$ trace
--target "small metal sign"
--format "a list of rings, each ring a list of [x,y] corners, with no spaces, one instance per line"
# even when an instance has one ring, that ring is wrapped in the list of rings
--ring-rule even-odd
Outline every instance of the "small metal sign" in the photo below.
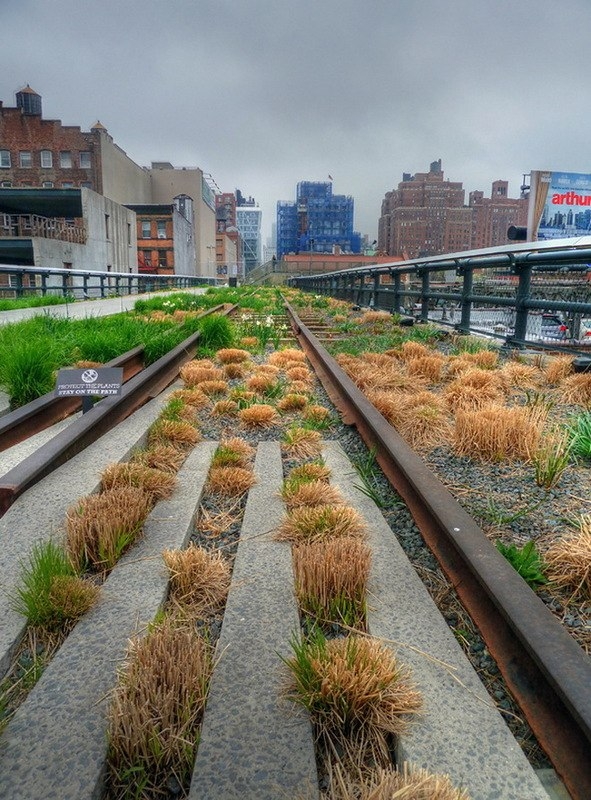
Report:
[[[72,369],[60,369],[57,376],[56,389],[56,396],[62,397],[82,396],[80,397],[120,395],[123,376],[123,368],[103,367],[96,368]]]

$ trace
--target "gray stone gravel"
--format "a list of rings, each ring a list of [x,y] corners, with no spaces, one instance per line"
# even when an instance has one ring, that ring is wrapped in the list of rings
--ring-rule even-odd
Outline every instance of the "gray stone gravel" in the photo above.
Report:
[[[536,767],[547,766],[549,762],[537,744],[529,727],[520,717],[519,710],[508,692],[496,666],[478,632],[463,608],[456,594],[439,568],[436,559],[426,545],[409,511],[394,491],[376,464],[372,470],[373,480],[372,486],[383,505],[382,511],[393,532],[438,605],[449,627],[453,629],[464,650],[531,763]],[[218,440],[226,436],[239,436],[255,446],[258,442],[280,439],[285,429],[298,419],[297,415],[285,415],[280,426],[259,430],[241,429],[233,419],[212,417],[207,408],[199,412],[199,427],[204,438]],[[330,427],[322,432],[323,438],[337,440],[351,461],[366,464],[372,457],[355,427],[344,425],[322,386],[316,380],[314,390],[314,402],[332,410],[332,422]],[[454,459],[441,448],[434,452],[430,466],[450,483],[474,486],[474,477],[471,473],[468,459]],[[500,487],[508,483],[503,467],[494,467],[490,477],[483,473],[480,480],[484,488],[494,475]],[[227,540],[222,543],[229,555],[233,552],[232,541],[238,538],[237,526],[235,531],[227,534]],[[284,458],[284,472],[292,465]],[[262,363],[266,358],[258,355],[255,360]],[[203,543],[203,537],[197,536],[198,543]]]

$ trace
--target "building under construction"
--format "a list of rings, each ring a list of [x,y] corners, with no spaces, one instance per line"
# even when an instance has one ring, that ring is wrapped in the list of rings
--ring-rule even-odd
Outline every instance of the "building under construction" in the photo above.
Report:
[[[296,202],[277,202],[277,258],[287,254],[310,253],[332,253],[336,248],[344,253],[361,253],[361,235],[353,231],[354,199],[350,196],[332,194],[332,182],[316,182],[304,181],[297,184]]]

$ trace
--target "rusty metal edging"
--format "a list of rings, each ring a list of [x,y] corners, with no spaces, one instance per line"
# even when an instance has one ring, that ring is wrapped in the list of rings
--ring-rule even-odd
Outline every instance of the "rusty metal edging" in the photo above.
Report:
[[[175,348],[125,383],[119,396],[104,398],[85,414],[72,422],[68,427],[0,478],[0,517],[4,515],[17,497],[48,474],[83,450],[148,401],[154,398],[176,378],[182,364],[191,359],[195,353],[200,335],[199,330],[186,339]],[[226,316],[234,311],[235,305],[223,312]],[[211,314],[220,307],[207,311]]]
[[[481,632],[507,683],[533,730],[575,800],[587,800],[591,795],[591,663],[576,642],[568,635],[542,602],[488,540],[484,533],[357,387],[297,316],[291,306],[285,302],[294,330],[332,400],[345,416],[345,421],[355,424],[368,446],[376,448],[376,457],[385,474],[406,503],[423,535]]]

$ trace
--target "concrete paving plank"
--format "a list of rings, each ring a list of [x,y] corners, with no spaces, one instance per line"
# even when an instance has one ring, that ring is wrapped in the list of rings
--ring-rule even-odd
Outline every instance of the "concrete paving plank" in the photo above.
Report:
[[[223,625],[217,649],[220,659],[213,674],[191,786],[190,800],[276,800],[283,797],[310,800],[318,797],[318,785],[310,721],[282,696],[287,673],[279,657],[290,655],[289,640],[299,625],[293,586],[293,577],[290,545],[273,541],[273,534],[283,514],[283,504],[277,494],[283,481],[280,450],[277,442],[259,443],[255,465],[258,482],[249,493]]]
[[[370,634],[384,640],[413,671],[413,676],[424,697],[424,712],[408,736],[401,737],[398,758],[434,772],[447,772],[456,786],[466,788],[472,800],[498,800],[505,797],[514,800],[548,800],[547,794],[478,677],[374,502],[354,486],[361,481],[338,442],[325,442],[324,459],[332,471],[331,480],[366,519],[370,530],[369,543],[372,549],[368,626]]]
[[[115,685],[117,668],[125,655],[129,638],[145,629],[165,600],[168,588],[168,576],[161,554],[164,549],[184,547],[190,538],[195,514],[216,443],[203,441],[192,451],[178,474],[178,484],[172,499],[158,503],[146,521],[143,538],[118,563],[103,586],[98,603],[76,626],[2,736],[0,748],[0,797],[33,800],[94,800],[104,795],[108,693]]]

